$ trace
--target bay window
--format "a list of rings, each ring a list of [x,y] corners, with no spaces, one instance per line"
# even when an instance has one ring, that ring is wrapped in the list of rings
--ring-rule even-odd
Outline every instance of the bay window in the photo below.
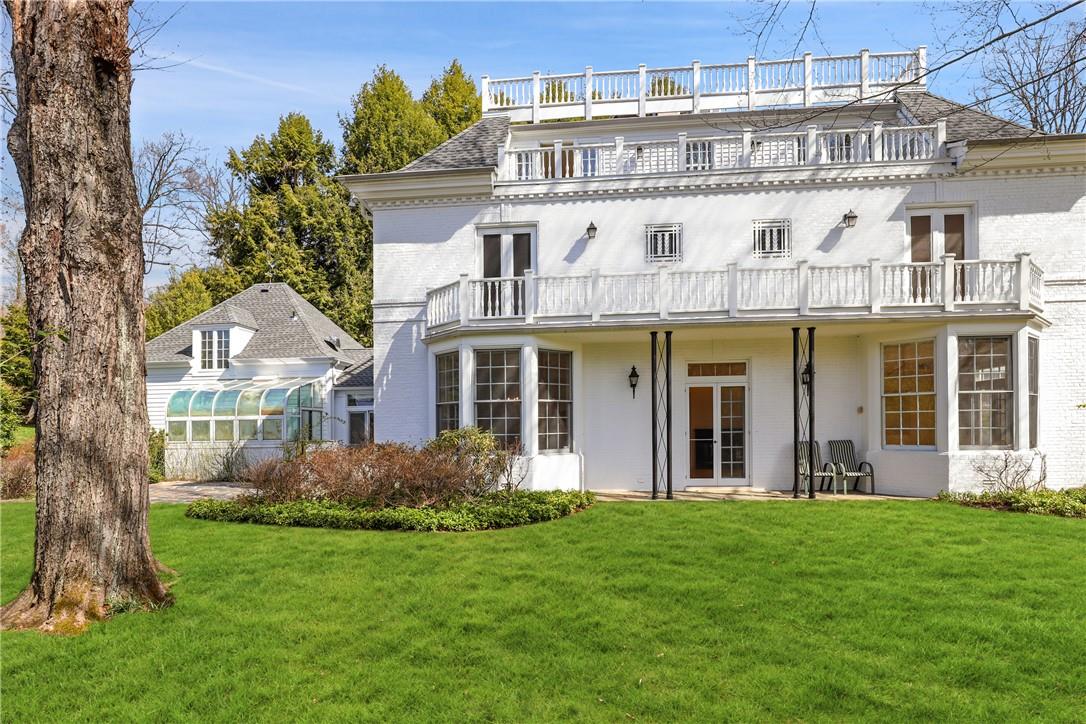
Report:
[[[886,447],[934,447],[936,443],[936,404],[934,350],[934,339],[882,345],[882,367],[883,441]]]
[[[570,450],[572,385],[572,352],[546,350],[540,349],[538,355],[538,441],[540,450]]]
[[[958,337],[958,389],[959,445],[963,447],[992,448],[1010,448],[1013,444],[1013,405],[1014,387],[1012,369],[1012,345],[1010,336],[983,336],[979,337]]]
[[[460,377],[459,350],[436,355],[436,430],[438,434],[447,430],[457,430],[460,426]]]
[[[475,350],[475,422],[478,427],[492,432],[500,444],[513,447],[521,442],[521,348],[479,350]]]

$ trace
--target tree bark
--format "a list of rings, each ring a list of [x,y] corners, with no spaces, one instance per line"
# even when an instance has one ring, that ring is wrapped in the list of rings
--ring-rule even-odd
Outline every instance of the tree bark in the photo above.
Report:
[[[148,534],[148,427],[146,409],[141,223],[132,169],[130,134],[131,63],[127,39],[129,2],[4,0],[12,22],[12,56],[19,104],[7,141],[22,185],[27,222],[19,244],[24,267],[31,334],[46,334],[49,340],[36,346],[33,357],[37,390],[37,500],[34,572],[29,586],[0,612],[0,627],[73,633],[106,616],[115,604],[161,605],[171,599],[158,577]]]

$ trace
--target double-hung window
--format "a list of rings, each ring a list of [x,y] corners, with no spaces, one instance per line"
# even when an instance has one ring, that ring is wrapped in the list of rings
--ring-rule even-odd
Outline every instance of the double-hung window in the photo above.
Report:
[[[1013,403],[1014,391],[1012,361],[1012,342],[1010,336],[985,336],[981,337],[958,337],[958,385],[959,443],[961,447],[1008,448],[1013,445]]]
[[[645,259],[651,263],[682,261],[682,250],[683,224],[654,224],[645,226]]]
[[[936,443],[936,396],[935,385],[934,340],[920,341],[882,345],[882,376],[883,430],[884,445],[891,447],[933,447]]]
[[[475,422],[478,427],[492,432],[500,444],[511,447],[521,443],[521,348],[504,349],[483,349],[475,351]]]
[[[753,225],[753,257],[758,258],[790,258],[792,254],[792,246],[791,223],[790,219],[770,219],[766,220],[754,220]]]
[[[200,369],[226,369],[229,364],[230,330],[201,330],[200,335]]]
[[[1036,448],[1038,443],[1038,415],[1039,393],[1039,337],[1029,336],[1028,341],[1028,363],[1029,443],[1030,448]]]
[[[557,351],[540,349],[538,355],[538,403],[539,447],[540,451],[557,450],[569,450],[570,446],[572,393],[572,353],[565,351]]]
[[[459,350],[436,355],[436,432],[440,433],[448,430],[457,430],[460,426],[460,389]]]

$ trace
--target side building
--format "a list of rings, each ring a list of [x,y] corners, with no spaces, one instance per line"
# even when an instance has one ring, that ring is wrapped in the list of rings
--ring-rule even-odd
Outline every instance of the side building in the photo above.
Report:
[[[150,426],[167,432],[166,475],[173,479],[202,479],[227,475],[245,464],[283,454],[292,444],[330,442],[359,445],[372,439],[373,425],[372,354],[285,283],[258,283],[147,343],[147,398]]]

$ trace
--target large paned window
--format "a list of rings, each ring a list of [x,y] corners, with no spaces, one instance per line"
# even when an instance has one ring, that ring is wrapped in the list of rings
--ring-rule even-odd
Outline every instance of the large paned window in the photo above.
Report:
[[[934,339],[882,345],[882,363],[883,441],[885,446],[918,447],[933,447],[936,443],[936,404],[934,350]]]
[[[1029,444],[1030,448],[1036,448],[1038,443],[1038,414],[1039,392],[1039,338],[1031,336],[1028,339],[1028,398],[1029,406]]]
[[[546,350],[540,349],[538,355],[538,438],[540,450],[559,450],[568,451],[570,447],[572,388],[572,352]]]
[[[513,446],[521,443],[521,348],[475,350],[475,422],[478,427],[491,431],[502,445]]]
[[[958,368],[959,445],[963,447],[1004,448],[1013,446],[1013,394],[1012,345],[1010,336],[987,336],[983,337],[958,337]]]
[[[436,432],[440,433],[447,430],[454,430],[460,428],[460,377],[459,350],[436,355]]]

